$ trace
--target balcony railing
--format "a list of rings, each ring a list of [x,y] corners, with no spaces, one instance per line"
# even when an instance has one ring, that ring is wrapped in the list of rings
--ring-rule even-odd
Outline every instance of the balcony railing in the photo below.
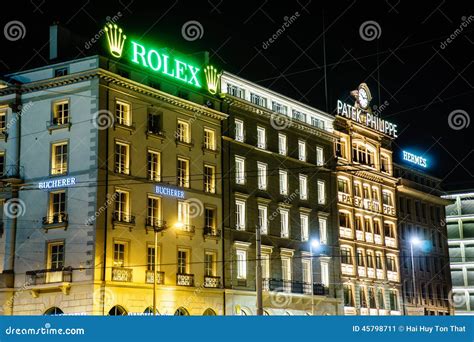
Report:
[[[338,229],[340,229],[340,237],[352,239],[353,237],[353,235],[352,228],[346,227],[342,227],[342,226]]]
[[[194,286],[194,274],[178,274],[180,273],[176,274],[177,278],[176,283],[178,286]]]
[[[203,235],[207,237],[220,237],[221,235],[221,230],[217,229],[213,227],[204,227],[203,230]]]
[[[67,213],[57,213],[52,215],[44,217],[43,217],[42,221],[44,226],[52,225],[67,224],[68,222],[68,217]]]
[[[153,135],[161,137],[165,137],[166,136],[166,132],[163,130],[159,129],[159,127],[153,126],[148,126],[147,133]]]
[[[28,271],[27,270],[26,275],[27,279],[26,280],[28,284],[33,285],[39,285],[51,283],[66,282],[72,282],[72,267],[66,267],[59,269],[48,269]]]
[[[209,288],[219,288],[220,286],[220,277],[216,276],[204,276],[204,287]]]
[[[155,229],[164,229],[166,226],[166,221],[158,219],[147,217],[146,221],[146,225]]]
[[[23,166],[13,165],[6,165],[3,171],[4,172],[0,174],[0,179],[4,180],[9,179],[15,179],[19,180],[23,179]]]
[[[156,284],[163,285],[164,283],[165,275],[163,271],[156,271]],[[154,274],[153,270],[147,270],[146,273],[146,283],[150,283],[153,284],[154,278]]]
[[[185,232],[190,233],[194,233],[195,231],[195,227],[194,225],[179,223],[176,227],[176,229]]]
[[[113,267],[112,270],[112,280],[115,281],[126,282],[130,282],[132,281],[132,277],[133,269],[121,267]]]
[[[194,147],[194,139],[186,139],[180,136],[176,136],[178,137],[175,137],[175,143],[178,144],[182,144],[190,147]]]
[[[279,279],[262,279],[262,286],[264,291],[270,291],[291,293],[306,294],[311,294],[313,290],[313,295],[328,295],[328,288],[323,285],[319,283],[313,283],[313,287],[310,283],[301,282],[297,281],[291,281]]]
[[[396,242],[395,238],[389,237],[385,237],[385,242],[386,246],[391,247],[396,247]]]
[[[113,214],[112,219],[113,223],[122,223],[135,225],[135,216],[123,212],[115,211]]]

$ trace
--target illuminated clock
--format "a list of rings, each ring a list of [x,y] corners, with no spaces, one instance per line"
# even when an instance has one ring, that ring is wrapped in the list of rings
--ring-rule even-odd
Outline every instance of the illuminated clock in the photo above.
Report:
[[[366,89],[365,89],[361,87],[358,91],[358,101],[361,107],[365,109],[367,108],[370,100],[369,101],[369,96],[367,93]]]

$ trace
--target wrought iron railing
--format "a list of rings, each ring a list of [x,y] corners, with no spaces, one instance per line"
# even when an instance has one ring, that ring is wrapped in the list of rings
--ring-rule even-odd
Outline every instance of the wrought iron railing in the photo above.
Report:
[[[65,282],[72,282],[72,271],[73,273],[72,267],[65,267],[60,269],[47,269],[27,271],[26,274],[27,279],[26,280],[27,284],[32,285],[38,285],[50,283]]]
[[[164,284],[165,274],[163,271],[156,271],[156,284],[162,285]],[[150,283],[153,284],[154,278],[154,274],[153,270],[147,270],[146,273],[146,283]]]
[[[179,286],[194,286],[194,274],[179,274],[179,273],[175,276],[177,276],[176,284]]]
[[[113,211],[113,215],[112,219],[114,223],[120,223],[135,224],[135,216],[131,215],[130,214],[118,211],[115,211],[114,213]]]
[[[52,215],[43,217],[42,221],[43,223],[43,225],[50,225],[59,224],[68,223],[68,217],[67,213],[57,213]]]
[[[220,277],[216,276],[204,276],[204,287],[209,288],[219,288],[220,286]]]
[[[218,229],[213,227],[204,227],[203,230],[203,235],[205,236],[216,237],[220,237],[221,235],[221,230]]]
[[[113,267],[112,270],[112,280],[115,281],[126,282],[130,282],[132,281],[132,277],[133,269],[121,267]]]

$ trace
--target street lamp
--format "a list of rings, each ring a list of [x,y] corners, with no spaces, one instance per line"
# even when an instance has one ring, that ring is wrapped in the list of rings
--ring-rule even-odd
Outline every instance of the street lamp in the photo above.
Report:
[[[313,248],[317,250],[320,246],[320,242],[316,239],[312,239],[311,241],[310,239],[310,255],[311,261],[310,265],[311,269],[311,287],[310,285],[311,293],[311,310],[313,317],[314,315],[314,283],[313,264]]]
[[[417,305],[416,290],[415,270],[414,265],[414,246],[416,246],[420,245],[421,241],[418,237],[415,236],[410,239],[410,243],[411,261],[412,272],[413,292],[413,297],[415,305]]]
[[[153,315],[156,316],[156,284],[157,280],[158,262],[158,233],[163,231],[167,229],[166,224],[164,221],[161,224],[153,225],[154,235],[154,254],[153,275]],[[175,226],[176,228],[176,223]]]

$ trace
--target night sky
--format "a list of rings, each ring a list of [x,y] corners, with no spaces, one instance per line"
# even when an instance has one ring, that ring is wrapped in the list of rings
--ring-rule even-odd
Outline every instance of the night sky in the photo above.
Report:
[[[458,2],[436,1],[333,1],[321,2],[306,0],[278,2],[257,0],[252,2],[212,0],[208,1],[140,1],[136,0],[63,2],[59,5],[41,0],[8,2],[8,10],[2,10],[0,23],[3,29],[1,39],[0,71],[2,75],[19,70],[47,64],[49,24],[57,22],[88,40],[102,28],[107,17],[120,16],[118,24],[128,32],[187,53],[209,51],[212,63],[223,69],[317,108],[335,113],[337,98],[352,102],[348,93],[364,81],[369,85],[373,96],[372,105],[387,103],[379,115],[399,125],[400,135],[395,141],[395,156],[400,156],[400,149],[405,149],[428,157],[428,172],[442,179],[446,189],[474,189],[473,115],[474,76],[474,14],[472,1]],[[182,27],[190,21],[196,21],[200,31],[196,37],[182,35]],[[9,36],[8,27],[13,25],[12,21],[19,21],[23,27],[19,36]],[[73,56],[81,57],[92,52],[79,43],[73,49]],[[324,67],[326,63],[327,101],[325,96]],[[287,21],[285,32],[277,34]],[[275,33],[277,38],[271,43],[267,42]],[[326,59],[322,51],[326,40]]]

